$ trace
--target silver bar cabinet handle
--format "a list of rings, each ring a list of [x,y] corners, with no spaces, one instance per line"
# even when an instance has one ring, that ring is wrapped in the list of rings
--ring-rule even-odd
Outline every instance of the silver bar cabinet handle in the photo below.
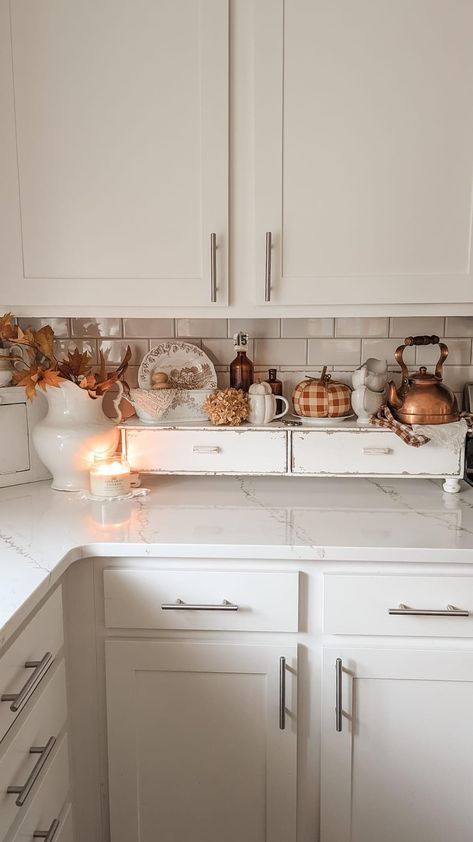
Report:
[[[18,796],[15,802],[16,806],[21,807],[23,806],[41,772],[56,742],[56,737],[51,737],[48,741],[45,746],[37,747],[34,746],[30,748],[30,754],[36,754],[40,755],[38,760],[34,766],[24,785],[20,786],[8,786],[7,791],[8,794],[16,794]]]
[[[210,233],[210,241],[211,253],[210,257],[211,261],[210,263],[211,275],[211,302],[215,303],[217,299],[217,265],[216,252],[217,250],[216,233]]]
[[[59,819],[54,819],[47,831],[36,831],[32,834],[34,839],[43,839],[47,842],[52,842],[60,825]]]
[[[184,610],[217,611],[238,611],[239,607],[237,604],[232,603],[225,599],[221,604],[192,604],[186,603],[180,599],[177,599],[175,603],[165,603],[161,605],[161,610]]]
[[[342,712],[343,708],[342,695],[342,670],[343,670],[341,658],[337,658],[335,663],[336,675],[336,703],[335,707],[336,721],[336,732],[342,732]]]
[[[420,609],[412,608],[400,602],[398,608],[391,608],[387,611],[390,615],[417,616],[460,617],[469,617],[469,611],[467,610],[457,608],[449,603],[445,609]]]
[[[53,657],[51,653],[47,652],[40,661],[29,661],[25,662],[25,668],[34,670],[25,684],[18,693],[6,693],[2,695],[0,700],[3,702],[12,702],[9,709],[13,712],[17,712],[29,698],[41,681],[47,671],[53,662]]]
[[[221,449],[220,446],[214,445],[216,446],[208,445],[194,445],[192,449],[194,453],[207,454],[216,453],[220,453]]]
[[[366,447],[362,449],[363,455],[387,455],[393,453],[392,449],[388,447]]]
[[[271,260],[272,238],[272,232],[266,232],[265,239],[266,244],[265,261],[265,302],[269,302],[271,299]]]
[[[280,657],[279,666],[279,730],[285,730],[286,724],[286,657]]]

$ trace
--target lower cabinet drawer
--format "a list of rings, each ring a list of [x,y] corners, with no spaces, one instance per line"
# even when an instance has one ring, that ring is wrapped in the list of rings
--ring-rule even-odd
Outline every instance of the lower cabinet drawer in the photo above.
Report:
[[[409,636],[473,637],[473,577],[388,576],[325,574],[324,579],[324,630],[331,634]]]
[[[361,429],[359,431],[327,430],[292,431],[292,472],[296,474],[336,474],[340,475],[361,474],[397,475],[458,476],[461,470],[461,455],[431,443],[418,448],[409,447],[397,436],[389,431]]]
[[[24,817],[7,842],[31,842],[35,839],[34,834],[39,832],[43,833],[50,832],[53,842],[72,842],[72,818],[71,805],[66,803],[69,793],[69,760],[67,735],[63,735],[52,753],[51,762]]]
[[[109,628],[133,628],[227,630],[294,632],[298,630],[298,572],[280,571],[265,572],[188,570],[178,571],[126,569],[106,569],[104,573],[105,625]]]
[[[59,586],[0,658],[0,742],[26,704],[38,694],[42,683],[58,652],[63,646],[62,592]]]
[[[278,474],[285,473],[287,469],[287,433],[283,430],[270,431],[253,429],[246,427],[239,430],[222,430],[217,428],[206,430],[126,430],[127,456],[134,470],[150,473],[239,474]]]
[[[66,722],[66,694],[64,662],[61,662],[42,688],[35,704],[20,728],[16,732],[12,731],[5,741],[5,749],[0,758],[0,839],[3,839],[7,831],[15,821],[23,817],[33,800],[44,778]],[[8,787],[14,787],[17,791],[8,793]],[[66,781],[68,785],[68,775]]]

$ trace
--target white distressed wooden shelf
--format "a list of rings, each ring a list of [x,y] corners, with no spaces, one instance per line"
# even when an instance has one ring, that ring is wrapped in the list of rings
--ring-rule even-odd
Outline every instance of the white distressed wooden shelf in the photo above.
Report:
[[[261,427],[246,424],[236,427],[216,427],[210,424],[147,425],[130,420],[121,426],[123,448],[133,469],[147,474],[219,475],[261,475],[359,477],[444,478],[443,490],[452,493],[459,492],[464,470],[464,447],[455,452],[432,442],[418,448],[409,447],[397,436],[387,429],[343,423],[338,426],[328,426],[313,428],[289,427],[277,422]]]

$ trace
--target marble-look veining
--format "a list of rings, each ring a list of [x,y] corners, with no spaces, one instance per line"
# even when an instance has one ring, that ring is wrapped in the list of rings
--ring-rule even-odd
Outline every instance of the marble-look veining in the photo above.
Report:
[[[276,559],[341,561],[467,563],[473,561],[473,490],[464,484],[458,495],[443,494],[440,481],[273,477],[238,478],[232,477],[162,477],[145,479],[152,492],[146,497],[111,503],[99,503],[81,499],[78,495],[52,491],[47,481],[0,489],[0,646],[73,561],[91,556]]]

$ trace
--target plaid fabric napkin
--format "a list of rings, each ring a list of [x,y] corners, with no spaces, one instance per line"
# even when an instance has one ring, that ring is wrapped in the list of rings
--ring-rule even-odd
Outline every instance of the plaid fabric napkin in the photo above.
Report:
[[[420,433],[415,433],[412,426],[400,422],[395,419],[387,405],[383,405],[378,411],[377,414],[370,417],[370,423],[375,426],[383,427],[389,429],[397,435],[408,445],[417,448],[426,444],[431,440],[428,436]],[[473,413],[461,412],[459,418],[464,418],[470,430],[473,430]]]

